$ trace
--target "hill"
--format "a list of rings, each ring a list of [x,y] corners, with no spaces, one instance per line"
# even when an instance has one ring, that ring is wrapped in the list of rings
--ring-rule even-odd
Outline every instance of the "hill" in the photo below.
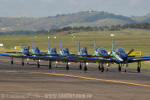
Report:
[[[38,18],[30,18],[26,17],[10,18],[0,17],[0,31],[18,31],[22,30],[29,31],[46,30],[60,28],[67,26],[108,26],[122,24],[133,23],[135,22],[135,18],[125,17],[127,16],[118,15],[110,13],[105,12],[93,11],[85,11],[81,12],[75,13],[70,14],[60,15],[46,17]]]
[[[144,22],[149,23],[150,23],[150,14],[148,14],[144,16],[134,16],[130,18],[133,20],[134,20],[139,23],[146,23]]]

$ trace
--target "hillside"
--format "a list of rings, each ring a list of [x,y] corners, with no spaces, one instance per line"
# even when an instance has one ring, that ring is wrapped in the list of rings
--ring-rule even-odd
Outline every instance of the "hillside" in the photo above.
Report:
[[[71,14],[62,15],[52,16],[40,18],[29,18],[25,17],[11,18],[0,18],[0,31],[10,31],[27,30],[32,31],[43,30],[47,30],[51,29],[60,28],[67,26],[107,26],[121,24],[131,23],[135,22],[133,18],[130,18],[125,16],[112,14],[112,13],[103,12],[93,11],[82,11],[84,12],[80,12]]]
[[[144,16],[135,16],[131,17],[131,19],[136,21],[137,22],[142,23],[146,23],[144,22],[150,23],[150,14],[148,14]]]

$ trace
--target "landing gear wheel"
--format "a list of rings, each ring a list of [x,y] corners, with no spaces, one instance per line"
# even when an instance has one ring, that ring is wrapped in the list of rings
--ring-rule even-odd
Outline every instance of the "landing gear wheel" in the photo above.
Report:
[[[24,62],[22,62],[22,66],[24,66]]]
[[[79,69],[82,70],[82,65],[80,63]]]
[[[84,71],[87,71],[87,66],[85,66],[84,69]]]
[[[40,67],[40,64],[38,62],[37,66],[39,70]]]
[[[119,64],[118,71],[121,72],[121,66]]]
[[[101,71],[102,72],[104,72],[105,68],[104,70],[104,66],[102,66]]]
[[[66,68],[66,70],[69,70],[69,67],[67,63]]]
[[[11,64],[13,64],[13,61],[11,61]]]
[[[126,72],[127,72],[126,68],[125,71]]]
[[[101,70],[101,66],[99,64],[98,69]]]
[[[48,67],[49,65],[49,69],[52,69],[52,66],[50,61]]]
[[[137,67],[137,72],[140,73],[141,72],[141,68],[139,67]]]

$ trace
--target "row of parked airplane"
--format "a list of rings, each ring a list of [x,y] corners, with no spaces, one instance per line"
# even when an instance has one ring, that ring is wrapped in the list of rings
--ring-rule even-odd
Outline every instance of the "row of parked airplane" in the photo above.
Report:
[[[78,62],[80,63],[79,67],[81,70],[84,65],[84,71],[87,71],[87,63],[91,62],[94,63],[98,63],[98,68],[102,73],[105,69],[104,68],[104,64],[108,65],[107,66],[107,71],[108,69],[109,65],[114,63],[118,64],[118,71],[121,71],[121,69],[124,65],[125,67],[125,73],[127,70],[128,64],[131,63],[137,62],[137,72],[140,72],[141,70],[141,62],[144,61],[148,61],[150,60],[150,56],[139,56],[141,57],[130,56],[130,54],[135,50],[130,50],[127,54],[123,48],[119,48],[115,49],[114,43],[114,39],[112,42],[112,49],[111,53],[108,53],[106,49],[102,48],[97,48],[96,44],[96,40],[95,39],[94,46],[94,50],[95,48],[94,55],[89,55],[86,48],[80,48],[80,41],[78,44],[78,54],[70,54],[69,49],[67,48],[62,48],[61,41],[60,42],[60,53],[57,53],[56,48],[50,48],[50,44],[48,41],[48,51],[47,53],[43,52],[42,53],[38,47],[34,47],[34,43],[32,41],[32,52],[30,52],[29,47],[25,46],[22,45],[22,40],[21,43],[21,52],[7,52],[7,53],[7,54],[0,54],[2,56],[6,56],[11,58],[11,64],[13,64],[13,58],[21,58],[22,60],[22,65],[24,65],[24,59],[32,59],[36,61],[37,61],[37,67],[40,68],[40,60],[44,60],[49,61],[49,69],[53,68],[52,67],[52,62],[56,61],[59,62],[65,62],[66,64],[66,70],[69,70],[69,63],[72,62]],[[8,53],[20,53],[22,54],[9,54]]]

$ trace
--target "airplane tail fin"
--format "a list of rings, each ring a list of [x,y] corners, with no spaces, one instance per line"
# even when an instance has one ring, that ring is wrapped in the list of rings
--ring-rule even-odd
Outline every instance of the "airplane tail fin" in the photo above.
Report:
[[[112,51],[115,52],[115,43],[113,39],[112,44]]]
[[[96,40],[94,42],[94,55],[97,55],[99,53],[97,51]]]
[[[94,46],[95,52],[97,52],[96,40],[95,39]]]
[[[78,43],[78,55],[80,55],[80,40]]]

